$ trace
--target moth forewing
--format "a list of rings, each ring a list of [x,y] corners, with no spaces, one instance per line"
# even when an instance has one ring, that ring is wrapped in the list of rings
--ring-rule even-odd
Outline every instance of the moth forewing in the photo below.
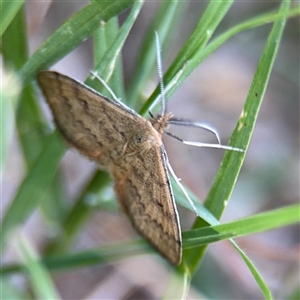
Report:
[[[122,207],[139,233],[143,236],[172,264],[177,265],[181,262],[181,231],[175,203],[167,171],[167,157],[161,139],[162,130],[168,120],[169,116],[154,117],[150,122],[140,116],[130,109],[116,102],[112,101],[84,85],[64,75],[49,71],[39,72],[38,82],[50,107],[57,127],[68,142],[88,158],[95,160],[111,174],[115,181],[115,190]]]

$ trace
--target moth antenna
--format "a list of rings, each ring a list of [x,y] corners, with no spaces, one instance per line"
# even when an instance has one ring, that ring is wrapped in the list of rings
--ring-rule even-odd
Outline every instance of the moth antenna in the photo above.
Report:
[[[165,88],[164,86],[164,95],[166,95],[178,82],[178,81],[182,74],[184,70],[184,68],[181,68],[171,80]],[[160,100],[160,97],[158,97],[151,105],[149,109],[150,110],[154,108]],[[166,108],[165,110],[167,110]]]
[[[245,150],[240,148],[229,146],[218,144],[205,143],[197,142],[182,140],[182,143],[188,145],[198,147],[215,148],[221,149],[234,151],[241,152],[245,152]]]
[[[173,138],[181,142],[183,142],[183,138],[182,140],[181,138],[166,130],[164,130],[164,133]]]
[[[245,152],[243,149],[229,146],[225,146],[220,144],[202,143],[200,142],[186,141],[179,137],[168,131],[164,131],[164,133],[177,140],[183,143],[184,144],[199,147],[217,148],[222,149],[236,151],[241,152]]]
[[[159,36],[156,30],[155,32],[156,49],[157,63],[157,69],[159,80],[161,95],[161,114],[163,117],[166,113],[165,90],[164,87],[163,79],[162,64],[162,60],[161,53],[162,49],[160,43]]]
[[[105,81],[105,80],[100,77],[97,73],[97,72],[90,71],[90,72],[92,75],[92,80],[94,76],[96,78],[103,84],[103,85],[111,95],[113,99],[114,100],[119,103],[123,105],[123,103],[122,103],[120,98],[117,98],[117,96],[115,94]]]
[[[167,163],[167,167],[170,173],[181,190],[185,196],[192,208],[198,217],[198,215],[197,210],[195,205],[189,196],[187,192],[181,183],[180,180],[175,173],[170,164],[168,160]]]
[[[218,132],[212,127],[209,125],[204,123],[196,122],[191,121],[177,118],[172,117],[173,118],[169,119],[169,122],[167,123],[180,126],[184,126],[191,127],[200,128],[208,131],[214,134],[219,144],[221,144]]]
[[[242,152],[246,152],[244,150],[240,148],[222,145],[218,134],[217,131],[210,126],[203,123],[194,122],[186,120],[175,118],[174,117],[169,120],[169,124],[171,124],[180,126],[184,126],[200,128],[207,130],[215,135],[219,143],[215,144],[211,143],[206,143],[190,141],[183,140],[183,139],[167,131],[164,131],[166,134],[178,140],[187,145],[198,147],[202,147],[215,148],[234,151]]]

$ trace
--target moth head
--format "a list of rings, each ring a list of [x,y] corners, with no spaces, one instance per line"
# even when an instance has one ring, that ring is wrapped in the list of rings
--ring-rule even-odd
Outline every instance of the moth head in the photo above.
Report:
[[[161,134],[162,134],[168,125],[169,119],[173,117],[173,115],[172,113],[168,113],[165,115],[158,114],[154,117],[151,117],[150,121],[152,125],[155,129],[155,130]]]

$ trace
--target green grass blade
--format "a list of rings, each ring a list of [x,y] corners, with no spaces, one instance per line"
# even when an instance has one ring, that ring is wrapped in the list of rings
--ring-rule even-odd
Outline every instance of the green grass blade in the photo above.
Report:
[[[155,32],[157,30],[163,50],[175,33],[174,29],[180,22],[185,11],[188,1],[171,1],[162,1],[153,21],[148,30],[144,39],[143,44],[139,52],[140,54],[135,69],[134,75],[131,80],[131,83],[128,90],[128,102],[131,107],[136,107],[136,103],[139,98],[146,80],[148,79],[155,65],[156,57]]]
[[[269,79],[270,75],[278,49],[285,22],[281,20],[275,23],[270,34],[259,63],[243,110],[240,118],[230,140],[230,144],[243,149],[247,149],[252,135],[259,110]],[[232,191],[244,159],[245,153],[230,151],[226,151],[220,167],[208,196],[205,202],[205,206],[219,219],[227,203]],[[205,251],[206,247],[196,247],[193,249],[187,250],[184,255],[186,259],[186,263],[191,273],[194,273]],[[198,218],[192,228],[199,228],[205,226],[205,222]],[[289,1],[284,1],[280,10],[282,12],[287,12],[289,5]]]
[[[206,9],[197,26],[195,30],[190,37],[183,47],[171,66],[166,75],[166,82],[168,82],[168,77],[173,78],[176,74],[188,60],[192,59],[200,50],[204,48],[207,43],[231,6],[234,1],[219,2],[211,1]]]
[[[93,69],[100,62],[107,49],[111,44],[115,38],[116,35],[118,31],[118,17],[114,17],[102,24],[100,22],[100,25],[95,31],[93,35]]]
[[[233,133],[229,144],[246,150],[249,146],[258,114],[269,80],[279,46],[285,24],[285,20],[280,20],[275,22],[266,44],[258,65],[254,78],[247,97],[246,102],[237,125]],[[218,219],[220,217],[232,191],[235,182],[243,162],[246,152],[242,153],[233,151],[226,151],[218,173],[214,182],[211,190],[206,200],[205,205]],[[284,1],[281,8],[281,11],[286,12],[289,6],[289,1]],[[224,189],[219,188],[221,185]]]
[[[269,12],[250,19],[243,22],[237,25],[232,27],[209,43],[201,53],[201,58],[199,55],[199,61],[201,62],[212,53],[222,45],[228,40],[239,33],[248,30],[274,22],[279,20],[283,18],[287,18],[294,17],[300,14],[300,10],[297,6],[296,8],[292,8],[285,12],[278,11],[274,12]],[[188,74],[193,71],[185,70]]]
[[[261,289],[266,299],[272,299],[270,290],[267,286],[263,279],[254,265],[251,261],[246,255],[239,247],[231,237],[229,241],[236,249],[238,251],[250,270]],[[208,209],[201,204],[189,189],[185,187],[185,188],[194,204],[197,209],[197,214],[200,218],[198,220],[202,222],[203,226],[207,226],[207,224],[214,225],[220,224],[218,220],[212,215]],[[186,198],[182,193],[178,186],[172,183],[173,189],[176,196],[176,202],[188,209],[191,209],[190,205]],[[192,275],[187,268],[186,270],[184,264],[181,268],[183,275],[184,279],[192,277]],[[189,233],[194,230],[183,232],[183,247],[186,248],[186,238],[188,238]],[[187,294],[188,285],[186,284],[181,286],[182,289],[181,294]],[[194,235],[194,237],[205,236],[205,233],[202,232]],[[289,219],[289,224],[293,223]],[[167,298],[171,294],[167,293]],[[212,242],[207,240],[206,243]],[[277,227],[275,224],[273,228]],[[214,226],[210,227],[214,229]],[[210,238],[206,236],[206,238]],[[236,226],[238,228],[240,227]]]
[[[291,225],[300,222],[300,204],[290,205],[290,206],[259,214],[228,223],[195,229],[183,233],[184,244],[184,248],[190,248],[219,241],[230,238],[234,238],[256,233]]]
[[[144,240],[140,239],[135,240],[116,244],[99,248],[95,248],[90,250],[72,254],[68,253],[67,255],[63,256],[55,256],[44,259],[44,262],[47,267],[51,269],[61,269],[72,268],[81,266],[94,265],[99,263],[103,263],[120,260],[126,257],[133,257],[140,254],[147,252],[155,252]]]
[[[75,203],[70,210],[66,215],[62,224],[61,232],[58,237],[56,237],[54,241],[48,245],[45,251],[47,255],[51,254],[61,253],[67,250],[70,245],[78,232],[95,208],[95,204],[101,202],[105,197],[105,188],[107,188],[109,182],[111,181],[108,173],[102,171],[98,171],[85,188],[82,193],[75,202]]]
[[[11,300],[11,299],[15,300],[19,300],[30,299],[29,295],[24,291],[20,289],[16,289],[16,288],[12,283],[9,277],[8,276],[6,277],[2,276],[1,278],[0,276],[0,283],[1,299],[6,300]]]
[[[93,41],[94,41],[94,70],[97,64],[99,64],[105,52],[111,45],[119,31],[118,18],[114,17],[114,18],[110,19],[107,23],[99,27],[99,29],[95,32]],[[125,99],[125,93],[123,75],[123,69],[121,59],[122,58],[118,57],[115,66],[114,71],[108,84],[110,87],[118,97],[118,98]],[[102,92],[103,85],[99,83],[99,87],[96,88],[97,90]],[[112,96],[108,94],[109,98]]]
[[[24,6],[22,6],[18,11],[14,18],[10,23],[8,27],[2,37],[2,41],[1,50],[4,60],[5,66],[8,68],[12,68],[18,71],[24,64],[27,61],[28,57],[27,36],[26,31],[26,22]]]
[[[3,169],[6,159],[12,138],[15,125],[15,116],[16,104],[20,95],[21,87],[20,81],[14,72],[10,71],[3,70],[2,76],[2,82],[0,100],[0,120],[1,136],[0,140],[1,144],[0,149],[0,177],[2,178]]]
[[[271,300],[272,299],[273,299],[270,288],[267,285],[258,271],[254,265],[247,256],[241,248],[231,239],[230,240],[231,244],[234,246],[241,256],[245,262],[259,286],[260,287],[265,299]]]
[[[255,233],[277,228],[284,226],[288,226],[300,221],[300,205],[294,205],[269,212],[268,212],[226,224],[219,224],[218,220],[203,206],[197,201],[195,196],[187,190],[190,197],[193,201],[197,209],[197,212],[201,219],[203,226],[207,226],[207,224],[214,225],[214,226],[198,229],[194,229],[189,231],[183,232],[183,247],[185,252],[190,247],[197,247],[221,240],[229,238],[230,243],[236,248],[247,265],[261,289],[264,295],[265,299],[272,299],[270,290],[254,265],[244,252],[239,247],[231,237],[236,237],[248,234]],[[190,210],[190,206],[184,196],[178,197],[181,193],[177,193],[178,187],[174,186],[174,191],[176,195],[176,202]],[[182,271],[188,275],[191,276],[188,269],[184,269],[182,265]]]
[[[294,205],[257,215],[227,224],[215,226],[207,227],[199,229],[198,233],[194,232],[194,230],[188,231],[183,233],[183,242],[184,248],[188,248],[192,246],[188,244],[190,243],[194,245],[191,247],[197,247],[193,239],[198,239],[199,237],[203,237],[198,246],[207,244],[231,237],[237,237],[242,235],[254,233],[277,228],[294,224],[300,220],[300,209],[299,205]],[[270,290],[254,265],[251,261],[235,242],[232,238],[228,240],[235,247],[242,257],[263,292],[265,299],[272,299]],[[195,200],[194,204],[196,205],[198,214],[206,221],[199,219],[203,224],[203,226],[207,226],[207,224],[219,224],[217,219],[204,207],[201,207]],[[184,197],[176,198],[177,202],[178,202],[189,209],[189,205]],[[189,193],[189,194],[193,201],[195,197]],[[182,269],[188,274],[190,271]],[[220,236],[218,232],[216,232],[220,230]],[[191,237],[190,241],[187,240]]]
[[[164,77],[165,88],[167,96],[171,95],[170,94],[169,90],[173,91],[178,88],[179,84],[184,80],[182,75],[182,71],[185,66],[190,63],[193,65],[194,69],[199,65],[199,62],[193,59],[196,54],[200,52],[205,46],[211,37],[217,27],[231,6],[233,1],[211,1],[205,11],[198,24],[196,28],[177,56],[172,64],[166,73]],[[156,101],[160,94],[160,89],[157,87],[140,111],[140,114],[145,114],[149,109],[152,103]],[[179,77],[183,79],[179,82]],[[188,76],[183,77],[185,78]]]
[[[1,1],[0,4],[0,17],[1,15],[0,22],[0,35],[1,37],[14,18],[24,3],[24,0],[19,0],[21,1]]]
[[[20,237],[16,246],[18,252],[23,261],[24,267],[31,283],[34,295],[35,295],[36,299],[60,299],[50,275],[47,270],[43,265],[32,247],[29,242],[24,236],[20,236]]]
[[[290,296],[285,299],[292,300],[296,300],[300,299],[300,288],[299,286],[296,290],[292,291],[290,291]]]
[[[126,244],[124,242],[121,247],[112,246],[108,246],[97,249],[86,251],[79,253],[60,256],[55,256],[44,259],[43,263],[51,269],[64,269],[96,264],[107,261],[115,261],[122,258],[144,252],[145,251],[152,251],[147,246],[147,244],[139,240],[139,241]],[[291,216],[294,221],[299,221],[299,205],[294,205],[289,207],[276,210],[251,217],[243,219],[236,224],[231,223],[215,226],[208,228],[211,232],[213,227],[215,232],[225,233],[229,230],[234,230],[234,225],[237,229],[244,224],[248,224],[248,233],[252,233],[257,232],[257,230],[251,231],[254,223],[258,223],[261,230],[260,231],[292,224],[291,220],[287,220]],[[239,247],[232,241],[234,245],[243,257],[250,269],[252,269],[252,273],[258,273],[254,276],[259,282],[260,276],[251,262]],[[194,246],[198,244],[193,241],[190,245],[188,240],[193,240],[195,231],[183,232],[184,243],[184,247]],[[22,270],[21,266],[15,265],[12,265],[3,267],[2,275],[8,274],[14,272],[19,272]],[[280,220],[277,227],[273,220]],[[203,239],[201,243],[211,242],[212,241]],[[200,229],[203,235],[207,234],[204,229]],[[195,234],[195,238],[197,239],[199,235]],[[267,287],[264,294],[268,293]],[[267,297],[268,300],[271,297]]]
[[[32,85],[27,85],[22,91],[21,100],[18,107],[17,114],[17,124],[18,136],[22,148],[22,152],[25,163],[28,168],[34,163],[37,157],[43,149],[44,143],[47,137],[47,132],[49,132],[49,129],[44,119],[39,106],[37,102],[36,94]]]
[[[17,111],[17,123],[18,135],[23,152],[23,157],[28,168],[33,163],[42,149],[47,130],[45,122],[39,106],[36,101],[36,96],[32,86],[28,86],[23,89]],[[9,67],[19,71],[28,59],[27,39],[26,30],[26,22],[24,6],[18,13],[7,29],[2,39],[3,43],[2,48],[2,52],[6,67]]]
[[[90,266],[93,266],[97,264],[104,264],[108,262],[116,261],[127,257],[131,257],[148,252],[149,253],[156,253],[144,240],[140,239],[136,239],[129,242],[124,242],[103,247],[99,248],[94,248],[89,250],[76,253],[70,253],[63,255],[50,256],[43,259],[41,263],[51,270],[66,270],[66,269]],[[18,272],[25,272],[24,268],[19,264],[12,264],[4,266],[0,269],[0,275],[3,276]]]
[[[171,275],[171,278],[166,289],[162,299],[186,299],[189,291],[191,280],[190,282],[190,278],[189,273],[185,272],[181,274],[177,272],[173,272]]]
[[[58,132],[54,132],[48,139],[42,152],[39,156],[20,186],[18,191],[14,199],[3,218],[1,229],[1,249],[5,243],[10,231],[16,226],[24,222],[27,218],[40,203],[45,195],[57,171],[61,159],[66,149],[59,136]]]
[[[20,75],[23,79],[25,85],[30,82],[39,70],[46,69],[52,65],[72,50],[92,34],[98,27],[100,21],[106,21],[118,14],[133,4],[133,0],[128,0],[120,1],[114,0],[112,1],[98,1],[88,5],[74,15],[59,28],[53,35],[48,38],[40,48],[36,51],[28,62],[24,66],[21,70]]]
[[[286,11],[287,12],[270,12],[251,19],[234,26],[224,33],[210,42],[205,48],[199,46],[198,51],[194,52],[194,56],[191,57],[187,60],[182,62],[181,67],[177,66],[176,72],[169,76],[170,68],[164,77],[165,88],[168,92],[167,94],[168,98],[178,87],[195,69],[202,61],[222,45],[229,39],[239,33],[246,30],[252,29],[259,26],[262,26],[268,23],[277,21],[283,18],[291,17],[295,16],[300,15],[299,7],[296,7]],[[159,95],[159,88],[157,88],[148,100],[144,105],[141,110],[141,114],[147,112],[152,103],[156,101],[156,100]],[[209,27],[207,30],[210,31]]]
[[[192,193],[190,189],[186,186],[184,184],[184,188],[193,204],[196,209],[197,215],[198,216],[202,219],[206,221],[208,225],[215,225],[219,224],[219,222],[214,216],[199,200],[196,195]],[[171,178],[171,183],[172,187],[175,197],[176,203],[189,210],[193,212],[194,214],[194,210],[193,208],[182,191],[173,178]]]
[[[101,77],[105,82],[109,82],[117,63],[121,51],[128,35],[143,5],[143,1],[136,1],[132,9],[130,14],[119,31],[115,39],[112,43],[110,47],[108,48],[95,68],[95,70]],[[106,90],[101,83],[99,84],[99,80],[91,76],[86,80],[86,84],[99,91],[99,86],[101,90],[105,91]]]
[[[42,150],[48,134],[49,134],[49,129],[44,119],[44,117],[36,100],[36,94],[33,86],[28,84],[22,91],[16,115],[18,120],[16,121],[19,141],[22,149],[23,159],[28,170],[36,160]],[[3,43],[2,48],[3,57],[6,65],[18,71],[28,59],[27,39],[26,28],[26,21],[24,9],[23,7],[17,14],[14,19],[10,24],[2,38]],[[64,213],[66,208],[67,198],[65,190],[62,184],[61,174],[57,173],[45,198],[42,204],[43,212],[50,219],[58,221]]]

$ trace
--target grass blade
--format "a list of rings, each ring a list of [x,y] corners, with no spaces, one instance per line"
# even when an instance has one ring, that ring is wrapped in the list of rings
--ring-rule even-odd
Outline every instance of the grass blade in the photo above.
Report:
[[[19,103],[16,112],[16,120],[19,141],[21,146],[24,161],[27,168],[30,169],[43,149],[44,144],[49,133],[49,129],[44,119],[44,117],[36,100],[36,94],[33,86],[28,84],[22,91]],[[26,26],[26,21],[24,7],[22,7],[8,27],[2,39],[3,43],[2,50],[4,61],[10,67],[19,70],[28,59],[27,39]],[[61,174],[58,172],[53,181],[42,203],[42,207],[44,215],[51,219],[59,220],[66,210],[67,196],[64,188],[62,184]],[[12,88],[16,91],[16,85]],[[11,102],[7,100],[6,104]]]
[[[168,44],[175,32],[174,32],[173,28],[177,26],[180,22],[182,16],[185,11],[188,1],[176,1],[162,1],[157,13],[145,36],[143,44],[140,51],[140,55],[137,61],[135,73],[131,80],[131,84],[128,91],[128,100],[131,107],[136,107],[136,103],[144,86],[145,82],[149,77],[151,72],[156,64],[155,63],[156,59],[155,31],[158,32],[162,48],[164,48]]]
[[[95,248],[85,251],[74,253],[70,253],[63,255],[50,256],[43,259],[41,263],[51,270],[63,270],[85,266],[92,266],[97,264],[109,262],[116,261],[125,257],[131,257],[147,252],[155,252],[144,240],[140,239],[136,239],[129,242],[125,242],[103,247],[99,248]],[[26,270],[19,264],[12,264],[4,267],[0,269],[1,276],[11,274],[17,272],[23,272]]]
[[[2,36],[2,35],[10,24],[24,3],[24,0],[19,0],[21,1],[1,1],[0,6],[0,13],[1,17],[0,24],[0,36]]]
[[[100,27],[95,33],[93,37],[94,45],[94,69],[100,62],[105,52],[111,45],[119,31],[118,17],[113,17],[115,18],[110,19],[107,23]],[[123,69],[120,56],[118,57],[116,62],[114,71],[110,80],[108,84],[110,87],[119,98],[125,99],[125,93],[123,75]],[[97,90],[104,94],[103,85],[99,83],[99,88],[97,85],[96,90]],[[110,98],[112,95],[106,95]],[[93,85],[96,85],[95,81]]]
[[[58,132],[54,132],[48,139],[42,152],[21,184],[18,192],[3,218],[1,229],[1,249],[5,243],[10,231],[16,226],[24,222],[26,219],[41,202],[55,175],[61,159],[66,149],[62,142]]]
[[[25,85],[30,82],[39,70],[46,69],[52,65],[72,50],[92,34],[98,27],[100,21],[106,21],[118,14],[130,6],[135,1],[131,0],[126,0],[122,1],[115,0],[111,1],[98,1],[90,4],[85,7],[63,24],[53,35],[48,38],[40,48],[36,51],[28,62],[24,66],[21,70],[20,75],[23,79]],[[61,45],[58,48],[57,45]]]
[[[50,275],[47,270],[40,261],[37,255],[27,239],[22,234],[18,240],[16,247],[20,257],[22,258],[24,266],[23,267],[25,268],[30,280],[36,299],[60,299]]]
[[[230,140],[230,145],[234,145],[243,149],[247,149],[252,135],[259,110],[266,89],[277,52],[285,23],[284,21],[280,20],[275,22],[266,44],[256,71],[245,105],[240,118]],[[245,154],[232,151],[227,151],[224,156],[222,162],[211,189],[205,202],[205,206],[211,211],[214,216],[219,219],[227,203],[236,181],[239,172],[243,162]],[[186,259],[186,266],[191,274],[195,272],[204,254],[206,247],[196,247],[183,252]],[[289,1],[283,1],[279,12],[286,13],[289,8]],[[193,228],[200,228],[206,225],[201,219],[197,218]]]
[[[296,204],[290,206],[259,214],[238,220],[224,224],[222,224],[194,229],[183,233],[184,245],[186,249],[223,240],[225,239],[238,237],[261,232],[282,227],[291,225],[300,222],[300,204]]]
[[[56,237],[54,241],[47,246],[45,252],[47,255],[51,254],[61,253],[67,250],[71,244],[76,235],[90,215],[94,211],[95,207],[92,203],[101,202],[96,200],[105,198],[103,194],[103,190],[107,187],[110,181],[111,181],[108,173],[102,171],[98,171],[84,189],[82,193],[75,202],[75,203],[70,210],[66,215],[61,225],[60,234]]]
[[[3,70],[3,74],[1,91],[0,104],[0,118],[1,136],[0,159],[0,175],[2,179],[3,170],[6,158],[10,145],[15,125],[15,117],[16,105],[21,89],[21,85],[15,73],[11,71],[7,71]]]
[[[120,53],[122,49],[128,35],[143,5],[143,1],[137,1],[134,5],[129,16],[125,21],[122,27],[119,31],[111,45],[105,52],[102,57],[99,63],[95,67],[95,71],[99,74],[101,74],[101,78],[106,82],[109,82],[110,79],[116,66],[116,62],[118,61]],[[100,89],[105,91],[105,87],[100,84],[97,78],[93,78],[93,76],[91,76],[86,80],[86,84],[95,89],[99,90],[98,86],[102,87]]]
[[[163,79],[167,96],[171,94],[169,91],[177,89],[180,84],[188,75],[183,76],[182,74],[184,69],[188,63],[191,63],[194,69],[201,63],[193,59],[197,53],[201,52],[211,37],[217,27],[231,6],[233,1],[211,1],[205,11],[196,28],[177,56],[165,75]],[[152,103],[156,101],[160,93],[159,87],[158,86],[140,110],[141,115],[145,114],[149,109]],[[179,83],[179,77],[181,80]]]

